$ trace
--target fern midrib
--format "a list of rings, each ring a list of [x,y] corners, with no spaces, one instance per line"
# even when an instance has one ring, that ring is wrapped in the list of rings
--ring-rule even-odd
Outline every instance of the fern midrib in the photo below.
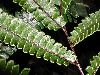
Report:
[[[0,25],[0,29],[3,29],[8,32],[14,35],[14,36],[18,36],[18,37],[26,40],[27,42],[32,43],[36,46],[39,48],[43,48],[41,49],[45,50],[51,54],[52,54],[61,58],[61,59],[65,59],[63,60],[67,61],[69,60],[66,60],[66,58],[62,57],[58,54],[55,54],[52,50],[42,49],[44,48],[38,45],[38,47],[37,44],[31,40],[30,41],[23,37],[22,37],[14,32],[12,32],[6,28],[5,28],[1,26]],[[71,61],[69,61],[69,62],[70,62]]]

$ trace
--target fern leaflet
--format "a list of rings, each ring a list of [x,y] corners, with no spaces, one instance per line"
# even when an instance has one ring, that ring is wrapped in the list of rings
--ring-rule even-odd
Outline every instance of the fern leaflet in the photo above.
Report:
[[[90,64],[92,65],[88,66],[87,65],[86,71],[88,72],[87,75],[95,75],[97,71],[100,66],[100,51],[97,56],[94,56],[92,61],[90,61]]]
[[[68,50],[67,49],[67,48],[62,46],[62,44],[58,43],[54,43],[56,42],[52,39],[51,38],[51,37],[42,32],[40,32],[34,28],[32,28],[29,24],[22,21],[21,19],[15,18],[13,16],[6,14],[8,13],[2,13],[1,11],[0,18],[0,38],[1,36],[0,40],[4,42],[6,44],[10,44],[12,46],[17,46],[18,49],[23,49],[24,54],[25,53],[29,53],[31,55],[37,54],[36,55],[37,58],[41,58],[43,56],[45,60],[49,60],[54,63],[55,62],[60,65],[62,64],[67,65],[68,65],[68,62],[67,61],[71,62],[75,62],[76,61],[76,57],[73,53],[72,51]]]
[[[20,74],[19,69],[19,65],[14,65],[14,61],[12,60],[11,60],[7,62],[6,59],[0,59],[0,71],[2,71],[2,72],[7,74],[8,75],[24,75],[22,74],[26,73],[26,75],[28,75],[30,71],[30,69],[28,68],[24,68],[21,72]]]
[[[94,33],[95,32],[100,30],[100,10],[98,11],[97,11],[94,13],[90,14],[90,17],[86,17],[85,20],[82,20],[82,23],[79,24],[78,27],[73,28],[76,29],[71,32],[72,37],[71,35],[69,38],[70,40],[74,45],[75,46],[76,45],[83,40]]]
[[[41,0],[34,1],[36,0],[32,1],[33,0],[26,0],[22,1],[24,0],[19,1],[17,0],[13,0],[13,2],[15,2],[16,4],[16,2],[20,4],[18,5],[20,5],[24,8],[22,9],[29,11],[27,12],[32,12],[35,19],[40,22],[49,29],[51,30],[51,29],[55,30],[59,29],[59,28],[64,26],[66,22],[64,22],[63,17],[59,15],[59,12],[57,8],[55,7],[54,6],[53,0],[50,0],[50,2],[45,0],[44,1],[43,3]],[[55,20],[53,20],[54,17]],[[63,26],[58,26],[61,25]],[[31,11],[30,9],[31,7]]]

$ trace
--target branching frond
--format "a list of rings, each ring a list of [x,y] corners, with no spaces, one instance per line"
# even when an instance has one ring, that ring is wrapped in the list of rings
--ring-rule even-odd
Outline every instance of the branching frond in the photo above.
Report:
[[[20,66],[19,65],[15,65],[13,60],[11,60],[7,62],[6,59],[0,59],[0,72],[3,72],[4,74],[11,75],[29,75],[30,69],[29,68],[25,68],[20,72],[19,73],[19,68]]]
[[[52,39],[51,38],[51,37],[42,32],[40,32],[34,28],[32,28],[29,24],[22,21],[21,19],[15,18],[13,16],[6,14],[8,13],[2,13],[1,11],[0,18],[0,41],[4,42],[6,44],[10,44],[12,46],[17,46],[18,49],[23,49],[24,54],[25,53],[29,53],[31,55],[37,54],[36,55],[37,58],[41,58],[43,56],[45,60],[51,60],[49,61],[54,63],[55,62],[60,65],[62,64],[67,65],[68,65],[68,62],[67,61],[71,62],[75,62],[76,61],[76,57],[72,51],[66,49],[68,48],[65,47],[61,45],[63,44],[58,43],[54,43],[56,42]]]
[[[94,33],[95,32],[100,30],[100,10],[98,11],[97,11],[94,13],[90,14],[90,17],[86,17],[83,21],[82,19],[82,23],[79,24],[78,27],[73,28],[76,29],[71,32],[72,37],[71,35],[69,38],[70,40],[74,45],[75,46],[76,45],[83,40]]]
[[[77,6],[78,7],[76,4],[76,1],[70,0],[43,0],[45,1],[41,0],[23,0],[25,1],[21,0],[20,1],[18,0],[13,0],[14,3],[18,3],[21,7],[22,5],[22,8],[30,14],[31,14],[33,18],[32,17],[33,21],[37,21],[36,25],[34,26],[38,29],[43,29],[44,27],[49,29],[50,30],[55,30],[55,31],[59,29],[60,28],[61,28],[68,22],[72,22],[74,18],[75,21],[75,17],[76,19],[79,15],[77,11],[78,11],[77,8],[78,10]],[[83,9],[82,7],[81,11]]]
[[[88,66],[87,65],[86,71],[88,72],[87,75],[96,75],[96,73],[100,66],[100,53],[99,51],[98,55],[94,56],[92,61],[90,61],[90,64],[92,65]]]
[[[19,0],[21,1],[17,0],[13,0],[13,2],[18,3],[20,4],[18,5],[21,5],[25,11],[26,10],[28,12],[32,12],[33,13],[33,17],[38,21],[42,23],[42,25],[46,27],[51,30],[54,29],[52,30],[57,30],[65,25],[66,23],[63,18],[59,13],[59,10],[55,7],[55,3],[54,0],[49,0],[51,1],[47,0],[44,0],[44,2],[40,0]]]
[[[73,14],[77,15],[76,10],[76,8],[74,11],[72,10],[75,5],[76,4],[72,4],[72,6],[69,5],[71,4],[72,0],[66,0],[68,1],[64,0],[43,0],[45,1],[39,0],[23,0],[25,1],[21,0],[20,1],[18,0],[13,0],[13,2],[18,3],[21,7],[22,5],[22,8],[28,12],[31,12],[33,15],[33,17],[36,21],[37,19],[38,24],[35,26],[38,27],[43,28],[43,26],[51,30],[58,30],[58,29],[63,27],[68,21],[72,21],[72,19],[71,15],[75,15]],[[56,5],[60,6],[60,9],[59,9],[54,5]],[[69,6],[71,7],[69,8],[68,8]],[[67,12],[70,11],[72,12]]]

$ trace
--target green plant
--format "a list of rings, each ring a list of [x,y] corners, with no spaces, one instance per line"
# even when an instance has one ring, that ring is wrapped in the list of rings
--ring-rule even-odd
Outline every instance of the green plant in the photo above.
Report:
[[[7,12],[4,7],[1,7],[0,12],[0,55],[0,68],[4,70],[5,69],[6,70],[7,69],[11,75],[13,75],[13,72],[17,72],[19,66],[17,65],[14,66],[14,62],[11,60],[7,62],[7,66],[6,64],[6,60],[8,60],[8,58],[16,53],[16,51],[21,49],[24,53],[27,53],[32,56],[34,55],[38,58],[44,57],[44,60],[50,61],[52,63],[56,63],[59,65],[65,65],[66,67],[70,64],[76,65],[79,71],[80,71],[80,75],[84,75],[84,73],[81,67],[76,54],[74,47],[80,42],[84,40],[95,32],[100,30],[100,10],[95,12],[96,13],[89,14],[91,15],[82,20],[82,23],[79,23],[77,27],[76,26],[72,32],[70,37],[69,35],[65,25],[70,22],[75,21],[75,18],[78,18],[80,15],[84,17],[85,16],[86,16],[85,12],[82,11],[82,12],[77,9],[80,6],[81,11],[82,9],[83,11],[86,6],[85,4],[80,3],[79,4],[77,0],[76,1],[72,0],[13,0],[14,3],[17,4],[22,7],[22,11],[21,12],[17,12],[16,11],[15,16]],[[41,30],[45,28],[47,28],[47,29],[56,31],[60,29],[62,29],[70,46],[70,49],[66,47],[64,47],[61,43],[55,42],[55,40],[50,37],[52,36],[48,35],[47,35]],[[99,67],[100,60],[99,58],[100,54],[99,52],[98,56],[94,56],[93,61],[91,61],[91,66],[87,66],[86,71],[89,73],[86,75],[95,75]],[[25,68],[20,74],[18,73],[15,74],[17,75],[28,75],[30,69],[29,68]],[[29,16],[30,14],[31,16],[31,17]]]
[[[29,70],[31,69],[25,68],[21,71],[21,74],[19,71],[19,65],[14,65],[14,61],[12,60],[11,60],[7,62],[6,63],[6,59],[0,59],[0,71],[5,72],[7,73],[5,74],[12,75],[28,75],[29,74]]]

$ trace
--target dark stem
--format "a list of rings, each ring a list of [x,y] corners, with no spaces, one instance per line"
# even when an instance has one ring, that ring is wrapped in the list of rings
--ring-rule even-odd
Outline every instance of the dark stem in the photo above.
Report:
[[[73,43],[68,39],[69,36],[65,25],[62,29],[66,36],[71,49],[74,53],[76,56],[76,54]],[[82,75],[84,75],[83,71],[77,59],[74,64],[76,66],[77,66],[81,74]],[[62,15],[62,0],[60,0],[60,15]]]
[[[73,43],[71,43],[71,41],[67,38],[69,37],[68,34],[66,27],[64,25],[63,29],[62,29],[66,36],[71,49],[74,53],[76,56],[76,54]],[[84,75],[83,71],[77,59],[74,63],[71,63],[78,67],[79,71],[80,71],[81,75]]]
[[[60,0],[60,9],[59,12],[60,10],[60,15],[62,15],[62,0]]]

